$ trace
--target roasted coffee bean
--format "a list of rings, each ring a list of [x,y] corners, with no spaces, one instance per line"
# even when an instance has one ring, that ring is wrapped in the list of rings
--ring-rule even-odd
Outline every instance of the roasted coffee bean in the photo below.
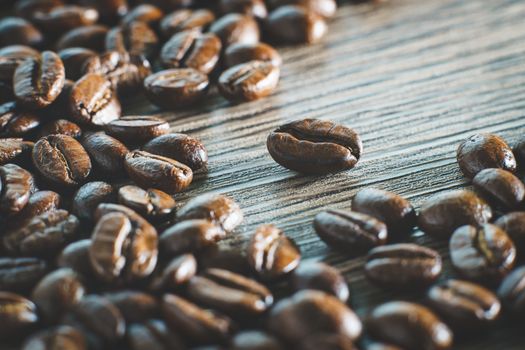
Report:
[[[279,278],[293,271],[299,264],[301,257],[300,248],[280,230],[273,225],[261,225],[253,235],[248,245],[247,251],[248,261],[253,270],[262,278],[270,280]]]
[[[516,160],[511,149],[501,137],[490,134],[476,134],[461,143],[457,150],[457,158],[458,164],[461,170],[466,177],[472,179],[479,172],[484,169],[491,168],[499,168],[513,172],[516,170]]]
[[[116,192],[112,185],[102,182],[96,181],[98,182],[91,182],[87,183],[81,187],[79,189],[73,197],[72,212],[82,220],[92,220],[95,212],[99,204],[116,202],[117,197]]]
[[[88,342],[84,334],[79,330],[69,326],[60,325],[54,328],[42,331],[31,336],[23,345],[22,350],[34,350],[32,349],[51,350],[65,349],[72,350],[88,350]]]
[[[10,216],[19,213],[27,204],[32,192],[34,192],[34,181],[33,176],[29,172],[15,164],[7,164],[0,167],[0,213],[6,216]]]
[[[267,29],[272,39],[277,42],[291,44],[299,44],[306,43],[311,44],[319,42],[323,38],[327,31],[327,25],[323,17],[315,12],[301,6],[291,5],[287,5],[279,7],[270,13],[267,19]]]
[[[16,102],[8,102],[0,105],[0,138],[11,138],[26,137],[39,127],[41,121],[37,114],[27,111],[22,110]]]
[[[38,318],[36,306],[29,300],[19,295],[7,292],[0,291],[0,323],[3,327],[0,327],[0,339],[14,339],[29,330],[38,322]]]
[[[121,106],[114,91],[113,92],[111,82],[103,76],[96,74],[87,74],[76,82],[72,90],[70,98],[70,107],[73,118],[80,123],[90,125],[98,126],[106,124],[119,118],[121,114]]]
[[[143,149],[148,152],[162,156],[174,159],[190,167],[194,171],[198,170],[206,166],[208,161],[208,154],[204,145],[198,140],[188,135],[176,133],[170,133],[165,135],[159,136],[153,139],[144,145]]]
[[[264,0],[220,0],[218,5],[221,13],[225,14],[234,13],[239,13],[251,16],[257,19],[265,19],[268,13]]]
[[[78,139],[82,136],[82,129],[76,124],[72,122],[65,119],[56,119],[58,120],[51,121],[44,125],[40,131],[40,138],[49,136],[50,135],[58,134],[65,135]]]
[[[0,40],[1,46],[16,45],[24,45],[36,47],[42,46],[44,41],[44,36],[35,26],[25,19],[17,17],[5,17],[0,20]]]
[[[131,179],[139,185],[145,188],[154,187],[171,194],[177,193],[183,191],[190,185],[193,178],[193,174],[191,169],[185,165],[175,160],[146,152],[137,150],[128,153],[125,158],[125,167],[127,172]]]
[[[11,45],[0,48],[0,81],[7,81],[11,85],[13,76],[15,71],[19,64],[23,62],[26,58],[33,58],[37,59],[40,55],[38,51],[28,46],[22,45]]]
[[[367,252],[374,247],[385,244],[387,239],[387,230],[386,225],[373,217],[368,215],[350,211],[336,210],[328,210],[317,214],[314,220],[314,227],[319,237],[329,245],[346,253],[353,255],[359,255]]]
[[[43,214],[50,211],[57,210],[59,207],[61,199],[59,194],[55,192],[51,191],[38,191],[31,194],[27,203],[24,208],[14,217],[8,222],[7,227],[11,229],[17,226],[24,225],[35,217]]]
[[[120,188],[118,192],[118,202],[134,210],[138,213],[153,220],[164,218],[173,213],[176,205],[175,201],[171,196],[164,192],[159,190],[153,189],[144,190],[136,186],[129,185]]]
[[[171,69],[158,72],[147,77],[144,81],[145,93],[149,100],[156,105],[168,109],[175,109],[188,106],[193,104],[202,98],[208,92],[209,84],[209,80],[206,74],[200,72],[192,68],[181,68],[179,69]]]
[[[525,186],[520,179],[508,171],[496,168],[490,168],[479,171],[473,180],[474,187],[489,199],[489,201],[507,210],[511,210],[519,208],[522,205],[525,198]]]
[[[77,186],[86,180],[91,171],[91,161],[89,155],[78,141],[71,137],[66,135],[51,135],[40,139],[34,146],[32,155],[34,166],[45,179],[56,184],[70,187]]]
[[[94,274],[90,263],[89,256],[89,248],[91,244],[91,239],[84,239],[72,243],[66,246],[58,257],[57,260],[57,265],[60,267],[70,268],[77,272],[86,278],[86,282],[89,282],[90,278],[94,276]]]
[[[84,26],[88,26],[96,23],[99,17],[98,11],[96,9],[73,5],[56,6],[48,11],[38,11],[34,13],[33,19],[36,24],[50,32],[57,33],[62,33],[75,28]]]
[[[492,211],[489,205],[474,193],[466,190],[454,190],[435,195],[424,202],[421,207],[418,218],[418,225],[423,232],[438,237],[447,238],[459,227],[465,225],[481,225],[489,221],[492,217]]]
[[[66,79],[76,80],[80,79],[83,75],[84,66],[88,60],[92,58],[98,56],[96,52],[90,49],[81,47],[72,47],[66,48],[58,52],[59,56],[63,62],[65,69]]]
[[[423,288],[433,283],[440,276],[442,269],[442,260],[440,255],[435,250],[414,244],[402,243],[372,249],[367,257],[367,261],[365,267],[365,274],[374,283],[386,289],[418,289]]]
[[[218,245],[216,248],[207,250],[205,254],[198,255],[199,261],[199,268],[203,269],[210,268],[216,268],[223,269],[247,276],[251,276],[253,272],[249,265],[245,250],[235,249],[228,249],[227,247]]]
[[[271,63],[262,61],[250,61],[232,67],[222,73],[219,78],[218,85],[220,93],[227,99],[234,102],[255,100],[269,95],[275,91],[280,77],[280,68],[275,66]]]
[[[62,50],[68,48],[84,48],[93,50],[99,52],[104,51],[105,47],[105,38],[109,30],[108,26],[100,25],[91,25],[87,26],[84,26],[73,29],[65,33],[58,41],[56,45],[57,50]]]
[[[46,212],[31,219],[26,225],[6,233],[3,237],[3,244],[6,250],[12,254],[47,257],[53,257],[58,253],[70,242],[78,238],[79,221],[75,216],[70,214],[64,210],[55,210]]]
[[[300,349],[305,350],[315,350],[319,349],[330,350],[358,350],[349,339],[343,336],[335,334],[315,334],[317,335],[310,336],[303,340],[300,346]]]
[[[233,44],[226,48],[224,55],[224,63],[227,68],[233,67],[233,66],[255,60],[260,61],[269,62],[279,68],[282,64],[282,59],[276,49],[269,45],[264,43],[249,44],[237,43],[238,44]]]
[[[31,20],[36,12],[45,12],[49,11],[55,7],[63,5],[65,3],[61,0],[19,0],[21,1],[16,1],[13,7],[14,11],[18,16]]]
[[[337,9],[337,4],[335,0],[270,0],[269,4],[272,8],[276,8],[280,6],[287,5],[297,5],[303,7],[320,15],[326,18],[334,17]]]
[[[341,336],[351,341],[355,340],[360,336],[362,329],[361,322],[355,313],[337,298],[323,292],[307,290],[299,292],[290,297],[283,299],[274,306],[270,312],[267,324],[272,333],[291,344],[296,344],[300,343],[309,336],[327,333]]]
[[[96,169],[107,178],[124,176],[126,172],[124,166],[124,160],[129,151],[127,147],[118,140],[102,132],[97,132],[93,133],[88,133],[84,135],[81,142],[86,151],[89,155]]]
[[[26,141],[20,138],[2,138],[0,141],[0,165],[4,165],[4,164],[18,160],[23,157],[31,153],[32,149],[34,145],[32,142]]]
[[[162,33],[165,38],[169,38],[175,34],[187,30],[197,29],[203,32],[215,19],[213,12],[207,9],[199,9],[195,10],[185,9],[180,9],[169,14],[162,19],[159,26]]]
[[[250,16],[234,13],[230,13],[218,19],[210,25],[209,31],[217,35],[222,40],[223,47],[227,47],[232,44],[236,43],[255,44],[259,42],[260,34],[258,25],[254,18]]]
[[[163,296],[162,307],[163,314],[169,327],[174,331],[178,332],[194,342],[201,344],[206,344],[225,343],[230,337],[233,332],[234,326],[232,321],[226,316],[203,309],[196,305],[180,297],[173,294],[167,294]]]
[[[48,265],[45,261],[35,258],[0,258],[0,290],[5,291],[22,292],[26,292],[34,286],[46,273],[48,269]]]
[[[394,193],[379,189],[371,188],[366,188],[357,192],[352,201],[352,210],[372,216],[383,222],[387,225],[389,235],[401,237],[405,236],[411,232],[417,221],[416,212],[409,201]]]
[[[525,266],[516,269],[509,274],[502,282],[498,290],[498,295],[506,309],[513,314],[518,316],[521,315],[525,315]]]
[[[159,44],[159,39],[154,31],[147,23],[139,21],[134,21],[127,24],[111,29],[106,36],[106,51],[117,51],[120,53],[128,53],[132,56],[144,56],[148,59],[154,59],[157,53]]]
[[[344,278],[337,269],[321,262],[303,262],[291,273],[291,280],[293,288],[297,291],[307,289],[319,290],[335,296],[343,302],[345,303],[348,301],[350,294],[348,286]]]
[[[243,331],[236,334],[233,338],[230,345],[229,349],[234,350],[284,350],[285,348],[283,344],[276,338],[271,335],[266,333],[263,331],[254,330],[252,331]]]
[[[154,25],[164,17],[163,11],[159,8],[153,5],[147,4],[139,4],[130,11],[123,17],[121,22],[124,24],[128,24],[137,21],[141,21],[149,24]]]
[[[183,254],[172,259],[160,273],[152,281],[150,288],[155,291],[169,291],[187,283],[197,272],[197,262],[195,258],[192,254]],[[161,245],[162,243],[162,235],[161,237]]]
[[[54,271],[43,278],[33,290],[31,298],[38,308],[39,313],[45,322],[50,323],[54,323],[59,320],[68,309],[82,299],[86,291],[81,281],[81,277],[73,270],[67,268],[63,268]]]
[[[375,308],[368,317],[366,322],[367,330],[376,339],[396,345],[408,350],[443,350],[451,348],[453,340],[453,335],[450,329],[443,323],[439,319],[435,314],[425,307],[416,304],[405,302],[395,301],[383,304]]]
[[[216,242],[224,238],[226,235],[223,229],[217,224],[205,219],[190,219],[181,221],[163,232],[160,238],[160,247],[162,252],[167,256],[175,256],[183,253],[194,252],[196,253],[215,246]]]
[[[359,160],[363,151],[361,137],[352,129],[332,122],[315,119],[304,119],[280,126],[269,135],[267,141],[267,147],[270,154],[275,161],[286,168],[305,173],[328,173],[353,168]]]
[[[518,256],[524,257],[523,256],[525,253],[525,212],[513,212],[503,216],[496,220],[494,224],[499,227],[504,230],[514,243],[517,250]]]
[[[450,280],[432,287],[427,294],[427,304],[433,309],[442,317],[445,322],[455,330],[462,331],[477,331],[482,327],[492,324],[498,318],[501,309],[501,305],[496,295],[489,290],[475,284],[469,282],[457,280]]]
[[[104,128],[105,132],[124,142],[133,143],[146,142],[154,138],[168,133],[170,127],[168,122],[160,117],[150,116],[124,116],[105,125]]]
[[[142,292],[126,290],[107,293],[104,296],[118,308],[123,316],[127,324],[142,322],[157,317],[160,311],[158,301],[152,296]]]
[[[127,334],[128,343],[131,350],[153,349],[158,350],[184,350],[186,347],[179,336],[169,330],[165,323],[160,320],[150,320],[142,324],[133,324],[128,327]]]
[[[513,268],[516,256],[516,249],[511,239],[505,232],[495,225],[485,224],[477,227],[468,225],[458,228],[451,237],[449,246],[451,259],[453,266],[463,275],[467,278],[489,284],[500,280]]]

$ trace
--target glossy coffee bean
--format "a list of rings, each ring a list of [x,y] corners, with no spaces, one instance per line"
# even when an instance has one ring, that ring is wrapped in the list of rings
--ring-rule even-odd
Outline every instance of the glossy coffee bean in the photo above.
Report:
[[[145,93],[149,100],[156,105],[166,109],[175,109],[192,105],[206,95],[209,87],[209,80],[206,74],[200,72],[192,68],[181,68],[179,69],[171,69],[158,72],[147,77],[144,81]]]
[[[504,279],[499,288],[497,293],[505,308],[512,314],[518,316],[525,315],[525,266],[518,268],[513,271]]]
[[[160,311],[158,302],[154,297],[146,293],[128,290],[121,290],[123,291],[118,291],[107,293],[104,296],[119,309],[127,324],[142,322],[157,317]]]
[[[88,60],[92,58],[98,56],[96,52],[90,49],[81,47],[71,47],[62,49],[58,52],[59,56],[63,62],[65,69],[66,79],[76,80],[80,79],[83,75],[84,66]]]
[[[111,203],[116,202],[117,197],[116,192],[112,185],[99,181],[94,182],[89,182],[78,189],[73,198],[72,209],[73,213],[78,216],[82,220],[92,220],[95,212],[99,204],[104,203]]]
[[[38,128],[41,122],[39,116],[35,113],[23,110],[18,103],[12,102],[8,102],[0,105],[0,138],[17,138],[21,137],[25,138]]]
[[[518,256],[524,256],[525,252],[525,212],[512,212],[501,217],[496,220],[494,224],[500,228],[507,233],[507,234],[514,243],[517,251]]]
[[[120,188],[118,192],[118,202],[123,205],[128,207],[134,210],[142,216],[152,219],[152,220],[164,218],[172,214],[175,209],[176,203],[174,199],[171,196],[164,192],[156,189],[143,190],[142,188],[135,186],[129,185]]]
[[[252,276],[253,272],[249,266],[246,254],[246,250],[230,249],[224,246],[219,245],[211,249],[207,250],[205,254],[198,255],[199,261],[199,267],[203,269],[206,268],[216,268],[223,269],[247,276]]]
[[[106,124],[119,118],[121,113],[121,106],[114,91],[113,92],[111,82],[101,75],[93,74],[87,74],[75,83],[71,92],[70,101],[70,107],[73,118],[77,121],[82,124],[98,126]]]
[[[480,327],[484,327],[494,323],[500,313],[501,305],[496,295],[489,290],[481,286],[469,282],[457,280],[449,280],[445,282],[434,286],[427,292],[427,304],[441,316],[445,322],[455,330],[462,331],[478,331]]]
[[[336,14],[337,8],[337,4],[335,0],[270,0],[269,3],[272,8],[276,8],[280,6],[287,5],[297,5],[305,8],[318,14],[323,17],[328,18],[332,17]]]
[[[473,181],[474,187],[492,203],[507,210],[511,210],[519,208],[522,205],[525,198],[525,184],[517,177],[511,173],[505,170],[494,168],[489,168],[481,171],[474,177]]]
[[[220,12],[224,14],[233,13],[238,13],[246,15],[251,16],[258,19],[265,19],[268,13],[264,0],[220,0],[218,5]]]
[[[99,52],[104,51],[105,45],[105,38],[109,30],[107,26],[94,24],[94,25],[83,26],[70,30],[61,36],[56,45],[57,50],[61,50],[69,48],[81,48],[90,49]]]
[[[19,295],[12,293],[2,291],[0,294],[0,323],[3,327],[0,327],[0,339],[15,339],[32,328],[38,321],[37,309],[33,302]]]
[[[218,225],[208,220],[202,219],[188,219],[180,222],[172,226],[162,233],[160,240],[160,247],[162,252],[167,256],[175,256],[184,253],[193,252],[197,253],[215,246],[216,242],[222,239],[226,236],[224,230]]]
[[[363,151],[361,137],[352,129],[332,122],[315,119],[305,119],[282,125],[271,132],[267,139],[267,147],[270,154],[275,161],[286,168],[305,173],[328,173],[353,168],[359,160]]]
[[[335,296],[343,302],[345,303],[348,301],[350,294],[348,286],[345,279],[337,269],[331,266],[321,262],[303,262],[292,272],[291,276],[292,286],[296,291],[308,289],[319,290]]]
[[[10,84],[12,84],[12,79],[15,71],[19,64],[23,62],[26,58],[32,58],[36,59],[41,55],[38,51],[28,46],[22,45],[11,45],[0,48],[0,81],[6,81]]]
[[[168,122],[160,117],[150,116],[124,116],[105,125],[104,128],[105,132],[114,137],[124,142],[131,143],[146,142],[157,137],[168,133],[170,127]]]
[[[215,20],[215,16],[212,11],[205,9],[198,9],[194,10],[188,9],[180,9],[169,14],[164,17],[159,24],[160,30],[165,38],[169,38],[175,34],[183,31],[196,29],[202,32]]]
[[[209,31],[217,35],[221,40],[224,47],[227,47],[232,44],[237,43],[254,44],[259,42],[260,35],[259,28],[255,19],[249,16],[235,13],[230,13],[218,19],[210,25]]]
[[[250,331],[249,330],[237,333],[233,338],[231,342],[230,349],[233,350],[283,350],[286,348],[279,340],[273,336],[263,331],[254,330]]]
[[[153,29],[145,22],[138,21],[134,21],[124,25],[111,29],[106,36],[106,51],[116,51],[120,53],[128,53],[132,56],[143,56],[149,59],[154,59],[159,48],[159,38]]]
[[[114,23],[120,19],[120,18],[128,13],[129,7],[128,0],[80,0],[79,3],[85,6],[92,7],[96,8],[100,15],[102,22],[107,23]]]
[[[22,18],[16,17],[5,17],[0,20],[0,42],[2,46],[15,45],[23,45],[35,47],[39,47],[43,45],[44,37],[42,33],[30,22]]]
[[[299,247],[280,230],[273,225],[261,225],[253,235],[248,245],[247,251],[248,261],[253,270],[262,278],[269,280],[282,277],[291,272],[299,265],[301,255]]]
[[[149,288],[154,291],[168,291],[176,289],[181,286],[187,284],[188,281],[196,275],[197,271],[197,262],[195,258],[192,254],[183,254],[172,259],[160,272],[152,281]]]
[[[7,164],[0,167],[0,184],[1,188],[0,201],[0,215],[9,216],[19,213],[27,204],[32,192],[34,192],[34,178],[29,172],[15,164]]]
[[[91,25],[97,22],[99,15],[97,9],[73,5],[66,5],[62,6],[58,6],[53,8],[49,11],[44,12],[40,11],[34,13],[33,19],[35,23],[51,32],[58,33],[62,33],[74,28]]]
[[[367,252],[374,247],[385,244],[387,239],[387,230],[386,225],[373,217],[368,215],[350,211],[336,210],[328,210],[317,214],[314,220],[314,227],[320,238],[332,247],[346,253],[353,255],[359,255]]]
[[[421,207],[418,218],[418,225],[423,232],[438,237],[447,238],[459,227],[465,225],[481,225],[489,221],[492,217],[492,211],[488,204],[474,193],[466,190],[455,190],[437,194],[425,201]]]
[[[417,221],[416,212],[409,201],[394,193],[380,189],[370,188],[366,188],[357,192],[352,201],[352,210],[369,215],[378,219],[386,224],[390,235],[401,237],[405,236],[411,232]]]
[[[433,283],[440,276],[442,269],[442,259],[438,252],[432,249],[414,244],[402,243],[372,249],[368,255],[365,267],[365,274],[372,282],[386,289],[418,289],[423,288]]]
[[[0,141],[0,166],[11,162],[16,161],[31,153],[34,144],[32,142],[26,141],[20,138],[2,138]]]
[[[68,326],[61,325],[54,328],[48,329],[37,333],[28,338],[24,343],[22,350],[30,350],[34,349],[51,350],[61,349],[76,350],[88,350],[88,342],[84,334],[78,329]]]
[[[516,170],[516,160],[511,149],[501,137],[490,134],[476,134],[461,143],[457,150],[457,158],[458,164],[461,170],[466,177],[471,179],[479,172],[484,169],[491,168],[499,168],[513,172]]]
[[[505,232],[495,225],[487,224],[476,227],[468,225],[458,228],[451,237],[449,246],[451,259],[453,266],[466,278],[490,284],[500,280],[513,268],[516,256],[516,249],[511,239]]]
[[[218,83],[220,93],[227,99],[235,102],[250,101],[265,97],[274,92],[278,84],[280,76],[280,68],[275,66],[271,62],[257,61],[250,61],[232,67],[222,73]]]
[[[153,5],[147,4],[139,4],[130,11],[123,17],[121,21],[123,24],[127,24],[131,23],[135,21],[139,21],[147,23],[153,25],[159,21],[164,17],[163,11],[159,8]]]
[[[127,332],[128,343],[131,350],[151,349],[166,350],[184,350],[186,347],[179,336],[175,333],[171,332],[163,321],[159,320],[150,320],[142,324],[133,324],[128,327]]]
[[[412,350],[443,350],[451,348],[453,341],[453,335],[450,329],[443,323],[439,319],[435,314],[425,307],[415,304],[406,302],[392,301],[381,305],[375,308],[368,317],[366,322],[367,330],[371,335],[375,339],[396,345],[403,349]]]
[[[323,38],[327,31],[327,25],[323,17],[318,14],[303,7],[294,5],[287,5],[279,7],[270,13],[267,19],[267,29],[272,39],[277,42],[291,44],[299,44],[306,43],[311,44],[319,42]]]
[[[55,192],[51,191],[37,191],[32,193],[27,203],[23,209],[6,225],[10,229],[19,225],[24,225],[35,217],[54,210],[56,210],[60,207],[61,198],[59,194]]]
[[[35,258],[10,258],[2,257],[0,260],[0,290],[4,291],[21,292],[26,292],[32,288],[46,273],[48,269],[47,263],[43,260]]]
[[[272,333],[291,344],[296,344],[302,342],[306,337],[325,333],[337,335],[345,338],[350,341],[356,340],[360,336],[362,329],[361,322],[355,313],[337,298],[319,291],[312,291],[308,290],[299,292],[290,297],[283,299],[275,305],[270,312],[267,325]]]
[[[174,159],[190,167],[194,171],[198,170],[206,166],[208,161],[208,153],[203,143],[192,137],[184,134],[174,133],[170,133],[165,135],[159,136],[153,139],[144,145],[143,148],[147,152]]]
[[[93,133],[88,133],[83,136],[81,143],[84,148],[89,155],[97,172],[108,178],[117,177],[121,177],[125,175],[124,159],[129,152],[128,148],[118,140],[102,132],[97,132]]]
[[[91,239],[84,239],[71,243],[65,247],[58,257],[56,261],[58,267],[74,269],[73,270],[85,277],[85,282],[89,282],[92,277],[94,280],[94,275],[89,258],[89,248],[91,244]]]
[[[263,43],[250,44],[236,43],[238,44],[233,44],[226,48],[224,55],[224,61],[225,67],[229,68],[234,66],[240,64],[255,60],[260,61],[269,62],[279,68],[282,64],[282,58],[275,48],[267,44]]]
[[[41,129],[39,134],[40,138],[58,134],[65,135],[78,139],[82,136],[82,129],[76,124],[72,122],[65,119],[56,119],[58,120],[51,121],[43,125]]]

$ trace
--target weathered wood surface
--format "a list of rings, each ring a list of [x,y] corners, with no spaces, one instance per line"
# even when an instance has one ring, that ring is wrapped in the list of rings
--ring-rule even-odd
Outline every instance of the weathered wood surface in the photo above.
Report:
[[[181,200],[206,191],[216,191],[230,195],[243,207],[246,217],[244,225],[228,244],[241,245],[257,225],[274,222],[299,243],[305,258],[327,261],[343,271],[352,289],[352,306],[362,315],[374,305],[390,299],[404,297],[386,293],[366,282],[362,271],[363,259],[351,259],[342,254],[332,252],[315,234],[311,224],[315,214],[326,207],[350,208],[352,195],[360,188],[373,186],[394,191],[412,200],[417,207],[432,194],[468,185],[456,166],[455,150],[460,141],[477,132],[496,132],[512,142],[525,133],[525,1],[515,0],[395,0],[380,6],[365,4],[343,6],[330,26],[330,33],[323,43],[315,46],[283,49],[284,63],[279,91],[273,96],[257,102],[233,106],[216,95],[197,110],[162,114],[171,121],[174,131],[185,132],[202,139],[211,153],[208,176],[199,176],[190,191],[179,196]],[[355,128],[364,140],[364,155],[355,169],[329,176],[308,177],[286,170],[274,162],[267,152],[265,143],[268,132],[285,121],[307,117],[330,119]],[[499,328],[456,343],[455,349],[525,349],[524,321],[517,325],[502,323]],[[413,240],[438,249],[446,259],[447,272],[443,278],[454,275],[449,268],[447,244],[416,234]],[[128,110],[157,113],[151,106],[135,103]]]

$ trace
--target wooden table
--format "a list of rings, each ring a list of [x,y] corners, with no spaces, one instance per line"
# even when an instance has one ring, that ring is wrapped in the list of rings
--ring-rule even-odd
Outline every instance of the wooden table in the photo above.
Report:
[[[330,25],[330,31],[323,44],[283,49],[284,65],[279,89],[273,96],[253,103],[232,106],[216,94],[196,110],[162,114],[171,121],[174,131],[189,133],[202,139],[210,153],[209,173],[198,176],[190,191],[179,196],[181,201],[206,191],[215,191],[230,195],[241,204],[246,217],[244,225],[226,244],[242,245],[257,226],[266,223],[275,223],[299,243],[305,259],[323,260],[338,267],[345,275],[352,291],[352,307],[362,316],[373,306],[391,299],[419,299],[384,292],[370,284],[363,276],[363,259],[353,259],[330,250],[316,235],[312,227],[313,216],[326,207],[350,209],[351,199],[357,190],[370,186],[391,190],[408,198],[417,206],[434,193],[468,186],[458,169],[455,157],[456,145],[473,133],[489,132],[501,135],[511,143],[525,133],[525,0],[394,0],[379,6],[368,4],[344,5]],[[356,129],[364,140],[364,154],[356,169],[332,175],[312,177],[299,175],[276,164],[268,154],[265,143],[269,131],[286,121],[303,118],[320,118],[333,120]],[[503,322],[498,328],[458,342],[454,349],[525,349],[525,320],[519,326]],[[413,240],[438,249],[446,260],[444,279],[455,274],[451,272],[446,242],[433,240],[416,231]],[[128,110],[150,112],[157,110],[135,102]]]

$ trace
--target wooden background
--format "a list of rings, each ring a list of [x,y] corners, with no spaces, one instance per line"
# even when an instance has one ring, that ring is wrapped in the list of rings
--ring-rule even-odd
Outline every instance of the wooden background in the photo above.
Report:
[[[362,316],[373,306],[393,298],[402,299],[407,296],[386,293],[366,282],[362,271],[363,259],[351,259],[342,254],[332,252],[314,233],[312,221],[315,214],[327,207],[350,209],[353,194],[361,188],[371,186],[387,189],[409,198],[417,207],[428,197],[438,192],[467,186],[456,165],[455,149],[462,140],[477,132],[492,132],[503,136],[511,143],[525,133],[525,0],[395,0],[378,6],[369,3],[343,6],[330,26],[330,31],[323,43],[315,46],[282,49],[284,64],[279,89],[272,97],[252,103],[232,106],[216,94],[196,110],[162,114],[171,121],[174,131],[188,133],[203,140],[210,153],[209,173],[198,176],[190,191],[178,196],[182,202],[189,197],[209,191],[217,191],[233,197],[244,208],[245,223],[226,244],[241,245],[257,226],[264,223],[275,223],[300,244],[304,258],[323,260],[338,267],[345,275],[352,291],[352,307]],[[364,140],[364,155],[355,169],[337,174],[318,177],[303,176],[283,168],[273,161],[266,150],[265,142],[269,131],[286,121],[307,118],[330,119],[356,129]],[[525,320],[520,324],[502,323],[498,328],[457,342],[454,349],[525,349]],[[443,277],[451,276],[446,242],[435,241],[415,232],[413,240],[439,250],[445,256],[447,271]],[[129,112],[159,113],[155,108],[139,102],[126,105]]]

